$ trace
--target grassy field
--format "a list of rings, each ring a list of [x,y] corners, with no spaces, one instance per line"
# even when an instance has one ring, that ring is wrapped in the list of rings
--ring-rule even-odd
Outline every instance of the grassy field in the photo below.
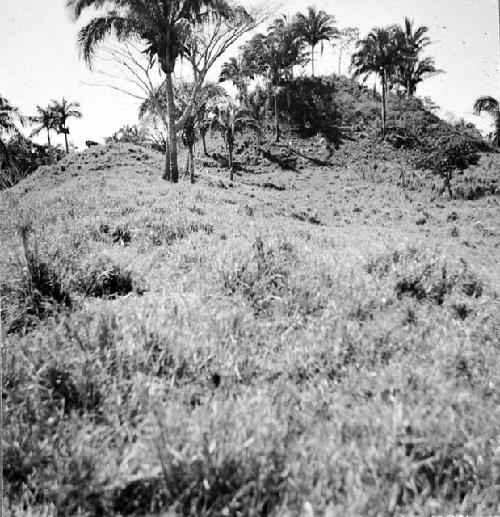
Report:
[[[0,196],[3,394],[4,515],[36,515],[303,516],[493,515],[500,512],[500,199],[498,195],[471,201],[441,197],[424,176],[407,171],[408,188],[398,184],[402,166],[395,162],[365,165],[339,153],[328,166],[301,157],[294,171],[260,162],[246,168],[230,185],[227,172],[200,158],[198,183],[171,185],[161,180],[162,156],[132,145],[114,145],[67,157],[53,168],[44,168]],[[484,158],[472,175],[494,175],[500,160],[495,154]],[[308,143],[291,143],[304,156],[318,155]]]

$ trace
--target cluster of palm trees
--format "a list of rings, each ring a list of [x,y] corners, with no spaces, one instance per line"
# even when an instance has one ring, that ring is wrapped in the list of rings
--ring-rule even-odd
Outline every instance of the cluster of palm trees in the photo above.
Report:
[[[59,134],[64,134],[66,154],[69,150],[68,136],[70,132],[68,125],[68,119],[73,118],[80,119],[82,116],[79,103],[75,102],[69,102],[64,98],[60,101],[52,100],[47,107],[36,106],[37,114],[28,118],[29,122],[35,126],[30,136],[32,137],[37,136],[46,130],[47,134],[47,142],[49,157],[51,161],[52,151],[51,138],[50,134],[52,130]]]
[[[275,135],[276,141],[280,141],[279,102],[279,97],[293,78],[295,67],[311,61],[311,73],[314,78],[315,71],[315,51],[319,44],[322,50],[325,42],[332,42],[339,37],[340,33],[335,24],[335,18],[323,10],[318,10],[314,7],[308,7],[306,14],[299,12],[292,18],[283,16],[275,20],[268,28],[266,34],[258,33],[241,47],[241,52],[238,58],[232,58],[221,67],[220,82],[231,80],[238,90],[238,98],[243,105],[248,106],[248,85],[250,80],[260,77],[265,79],[270,96],[274,101],[275,125]]]
[[[422,57],[423,51],[431,42],[428,36],[429,28],[422,26],[415,28],[413,21],[405,17],[404,26],[394,25],[386,27],[373,29],[366,38],[359,41],[357,51],[352,57],[352,68],[355,77],[366,77],[374,75],[380,80],[382,92],[382,135],[385,136],[386,128],[386,100],[387,92],[392,89],[399,89],[404,91],[408,97],[414,96],[418,85],[425,79],[442,71],[436,69],[433,57]]]

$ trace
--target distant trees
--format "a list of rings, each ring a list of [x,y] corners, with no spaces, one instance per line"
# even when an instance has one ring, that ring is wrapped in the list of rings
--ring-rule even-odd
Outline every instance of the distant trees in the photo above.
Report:
[[[24,119],[20,114],[18,109],[14,106],[4,97],[0,93],[0,157],[8,163],[10,163],[10,155],[6,144],[5,139],[19,132],[17,124],[24,124]]]
[[[376,28],[371,31],[367,37],[359,42],[358,50],[352,57],[352,63],[355,77],[363,76],[366,78],[372,74],[376,75],[380,79],[382,91],[382,136],[385,137],[386,127],[386,101],[387,87],[391,77],[395,74],[396,68],[399,64],[403,62],[403,49],[400,43],[398,34],[392,26],[387,28]]]
[[[317,11],[315,7],[310,6],[307,10],[307,14],[297,13],[295,20],[295,27],[298,34],[311,48],[311,54],[312,76],[314,77],[315,73],[314,68],[314,52],[317,45],[321,43],[321,52],[323,49],[323,42],[327,42],[339,37],[339,32],[335,25],[335,19],[332,15],[328,15],[324,10]]]
[[[32,137],[37,136],[45,130],[47,133],[47,145],[49,160],[49,162],[52,162],[52,148],[50,134],[51,131],[56,131],[59,119],[57,114],[54,110],[52,104],[44,108],[40,106],[36,106],[37,114],[29,118],[30,123],[35,126],[30,135]]]
[[[57,120],[56,121],[55,130],[60,134],[64,134],[66,154],[70,153],[69,152],[68,135],[70,131],[67,125],[68,119],[73,118],[79,119],[83,116],[80,110],[80,104],[76,102],[70,102],[63,98],[61,102],[53,100],[50,107],[54,113]]]
[[[262,76],[267,80],[270,93],[274,100],[275,130],[275,138],[278,143],[280,138],[279,96],[293,76],[293,66],[305,63],[306,59],[304,52],[304,42],[298,34],[295,25],[284,17],[274,21],[269,27],[266,35],[260,33],[256,35],[242,47],[242,60],[248,72],[255,76]]]
[[[432,43],[427,35],[429,31],[427,26],[414,27],[414,22],[408,18],[405,18],[403,27],[397,26],[395,38],[398,44],[402,46],[402,54],[403,58],[396,68],[395,73],[393,78],[393,82],[402,86],[406,91],[407,96],[411,97],[415,95],[417,86],[425,79],[442,71],[436,69],[434,59],[431,57],[420,58],[424,49]]]
[[[166,156],[164,178],[174,182],[178,181],[177,145],[176,134],[183,126],[191,114],[196,97],[209,69],[220,55],[243,34],[253,27],[254,21],[242,7],[234,7],[225,0],[111,0],[106,2],[101,0],[68,0],[67,4],[78,19],[87,8],[94,8],[100,13],[88,22],[80,31],[78,41],[83,57],[90,65],[97,46],[112,33],[120,42],[136,38],[144,42],[146,46],[145,51],[150,57],[152,62],[156,60],[165,76],[166,117],[168,128],[168,142],[166,146]],[[190,101],[179,120],[174,119],[176,107],[174,96],[173,75],[176,64],[181,57],[191,62],[195,78],[194,87]]]
[[[500,104],[498,100],[491,96],[482,96],[475,101],[473,109],[475,114],[479,115],[484,112],[492,116],[494,123],[494,128],[491,137],[492,141],[496,144],[497,147],[500,147]]]
[[[352,48],[359,40],[360,33],[358,28],[352,27],[347,27],[339,31],[336,42],[336,46],[338,49],[338,76],[342,75],[341,74],[341,70],[342,58],[344,53]]]
[[[382,96],[382,134],[385,138],[386,126],[386,99],[387,93],[391,86],[398,84],[404,88],[408,97],[415,95],[417,85],[429,76],[441,72],[435,68],[434,60],[430,57],[422,58],[421,53],[430,43],[428,36],[428,28],[424,26],[414,29],[414,22],[405,17],[404,27],[394,25],[386,27],[373,29],[366,38],[359,41],[357,51],[352,57],[352,66],[355,78],[363,75],[365,79],[372,74],[377,76],[381,82]]]

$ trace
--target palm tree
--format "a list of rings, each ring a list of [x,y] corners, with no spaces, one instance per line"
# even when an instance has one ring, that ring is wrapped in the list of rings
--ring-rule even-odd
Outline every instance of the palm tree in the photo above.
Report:
[[[246,129],[252,129],[260,135],[260,127],[257,121],[253,118],[248,110],[241,109],[237,106],[231,103],[217,105],[211,112],[207,118],[210,122],[210,126],[213,131],[218,131],[223,136],[228,152],[229,157],[230,179],[232,182],[234,178],[234,163],[233,156],[235,137],[237,133],[241,133]]]
[[[397,34],[396,38],[401,47],[401,52],[405,55],[405,59],[398,65],[394,79],[394,82],[402,85],[406,90],[407,96],[411,98],[415,94],[417,85],[426,78],[442,72],[436,69],[434,59],[429,57],[420,60],[420,54],[431,42],[428,36],[429,28],[424,25],[414,29],[414,21],[406,17],[404,23],[404,27],[396,27],[395,30]]]
[[[243,66],[252,74],[264,76],[268,80],[272,97],[274,98],[275,128],[276,141],[279,142],[280,138],[279,107],[279,96],[293,76],[293,66],[304,63],[303,41],[298,35],[293,25],[284,16],[269,26],[267,35],[257,34],[243,46],[242,55]]]
[[[78,19],[87,8],[104,9],[104,13],[98,15],[85,25],[79,32],[78,41],[83,57],[90,66],[97,46],[112,33],[121,41],[138,38],[146,44],[146,52],[152,60],[157,60],[165,76],[165,87],[168,134],[166,149],[166,161],[164,178],[177,183],[179,176],[177,158],[177,147],[175,123],[175,106],[173,84],[173,75],[176,62],[184,54],[189,34],[193,25],[200,24],[210,16],[217,15],[226,17],[232,12],[227,0],[67,0],[67,4]]]
[[[3,137],[9,137],[19,132],[16,123],[23,125],[24,123],[24,118],[19,114],[19,110],[15,107],[4,97],[0,94],[0,149],[7,163],[10,163],[10,157],[6,144],[3,140]]]
[[[50,135],[50,130],[57,130],[58,120],[58,114],[54,111],[52,106],[50,104],[48,107],[44,108],[37,106],[37,115],[30,117],[30,122],[33,124],[38,124],[38,126],[34,128],[30,135],[30,137],[38,136],[42,131],[47,130],[47,139],[49,162],[50,164],[52,161],[52,149]]]
[[[236,87],[239,93],[238,100],[242,102],[246,105],[247,101],[248,87],[247,83],[248,73],[243,68],[241,63],[235,57],[231,57],[227,62],[223,63],[219,78],[219,82],[231,81]]]
[[[386,100],[387,86],[392,80],[397,68],[405,59],[405,57],[399,34],[395,27],[388,27],[386,28],[376,28],[371,31],[367,37],[358,43],[358,50],[352,57],[352,66],[354,70],[354,77],[364,76],[364,81],[370,75],[374,74],[380,78],[382,89],[382,135],[385,139],[386,121]]]
[[[311,48],[311,53],[312,75],[314,78],[314,55],[315,47],[321,43],[321,54],[323,51],[323,42],[326,41],[328,42],[337,37],[339,33],[335,25],[335,18],[322,10],[317,11],[315,7],[308,7],[307,11],[307,15],[301,13],[297,13],[296,18],[296,30],[304,40]]]
[[[482,96],[475,101],[474,106],[474,114],[479,115],[483,112],[490,114],[494,120],[494,129],[492,135],[492,140],[496,143],[497,147],[500,147],[500,104],[498,100],[490,96]]]
[[[79,119],[83,116],[79,109],[80,108],[80,104],[76,102],[70,102],[63,98],[61,102],[54,100],[53,99],[51,107],[58,117],[58,121],[56,131],[61,134],[64,134],[65,142],[66,154],[69,154],[68,135],[70,132],[67,126],[67,120],[70,118],[75,118]]]

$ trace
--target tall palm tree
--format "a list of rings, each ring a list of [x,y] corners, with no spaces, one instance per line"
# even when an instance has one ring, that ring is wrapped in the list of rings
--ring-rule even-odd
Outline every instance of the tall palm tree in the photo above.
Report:
[[[5,137],[9,137],[19,132],[17,123],[24,125],[24,117],[21,116],[18,109],[14,106],[4,97],[0,94],[0,150],[7,163],[11,161],[6,144],[3,139]]]
[[[493,118],[494,122],[494,129],[492,135],[492,140],[496,143],[497,147],[500,147],[500,102],[496,99],[490,96],[482,96],[475,101],[474,106],[474,114],[479,115],[483,112],[490,114]]]
[[[164,178],[177,183],[179,176],[177,157],[177,146],[175,124],[175,106],[173,86],[173,75],[176,62],[183,55],[192,26],[199,24],[213,15],[229,16],[231,8],[226,0],[67,0],[67,4],[78,19],[87,8],[99,9],[99,14],[80,30],[78,41],[84,58],[90,66],[96,47],[112,33],[121,41],[137,38],[146,43],[146,51],[152,60],[157,60],[165,76],[165,87],[168,134]]]
[[[269,27],[267,35],[257,34],[243,46],[242,53],[243,66],[252,74],[264,76],[269,84],[269,89],[274,100],[275,128],[276,141],[279,142],[280,138],[279,107],[279,96],[293,76],[293,67],[305,62],[303,47],[303,40],[298,36],[293,24],[284,17],[274,21]]]
[[[231,103],[217,105],[211,112],[208,117],[211,129],[219,132],[223,136],[228,152],[229,157],[230,179],[232,182],[234,178],[234,165],[233,154],[236,134],[241,133],[247,129],[252,129],[260,135],[260,127],[257,121],[252,117],[250,112],[239,107]]]
[[[358,44],[358,50],[352,57],[352,65],[354,72],[354,77],[364,76],[364,79],[373,74],[380,78],[382,89],[382,135],[385,139],[386,123],[386,100],[387,86],[392,80],[397,68],[406,59],[402,48],[404,48],[399,39],[398,32],[395,27],[388,27],[386,28],[376,28],[371,31],[365,39],[361,40]]]
[[[332,15],[328,15],[324,10],[317,11],[315,7],[310,6],[307,10],[307,15],[301,13],[297,13],[296,18],[296,28],[299,34],[310,47],[311,51],[312,77],[315,73],[314,66],[314,53],[316,45],[321,44],[321,52],[323,52],[323,42],[328,42],[337,37],[339,33],[338,29],[334,25],[336,20]]]
[[[49,162],[52,163],[52,149],[50,135],[50,131],[57,129],[58,119],[58,114],[54,111],[52,106],[50,104],[48,107],[44,108],[37,106],[37,115],[30,117],[31,124],[38,125],[31,131],[30,137],[38,136],[43,130],[47,131],[47,139]]]
[[[405,55],[405,59],[398,65],[394,81],[405,88],[408,97],[414,96],[417,85],[426,78],[442,72],[436,69],[434,59],[430,57],[420,59],[421,52],[432,42],[428,36],[429,28],[425,26],[414,28],[414,21],[406,17],[404,22],[404,26],[395,28],[397,41],[401,46],[401,52]]]
[[[68,135],[70,132],[66,122],[70,118],[80,119],[83,115],[79,109],[81,105],[77,102],[70,102],[63,98],[61,102],[53,100],[51,106],[58,117],[56,132],[64,134],[65,142],[66,154],[69,154]]]

